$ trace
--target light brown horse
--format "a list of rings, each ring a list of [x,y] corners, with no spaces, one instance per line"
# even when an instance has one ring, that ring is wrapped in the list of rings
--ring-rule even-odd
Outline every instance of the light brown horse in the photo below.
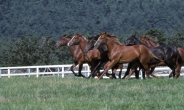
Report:
[[[106,44],[109,51],[108,55],[110,60],[108,62],[106,65],[102,74],[98,79],[101,79],[106,72],[115,65],[118,64],[128,63],[133,62],[138,60],[144,69],[145,69],[147,77],[150,78],[150,74],[151,75],[154,77],[158,77],[155,75],[150,73],[150,65],[151,65],[150,61],[154,59],[155,61],[159,61],[154,63],[158,63],[161,61],[155,57],[155,56],[146,46],[142,45],[129,46],[125,46],[120,43],[115,36],[112,36],[108,34],[105,32],[106,33],[101,33],[100,36],[94,45],[97,48],[101,45],[105,43]]]
[[[100,51],[97,49],[95,48],[91,50],[86,53],[85,56],[87,62],[89,62],[87,63],[91,65],[91,70],[93,70],[98,63],[98,60],[102,59],[101,58]],[[76,34],[68,43],[68,46],[76,45],[80,45],[81,50],[84,52],[85,49],[88,42],[88,39],[84,36],[80,34]],[[111,67],[114,69],[112,70],[114,74],[115,72],[118,67],[116,66]],[[105,74],[110,77],[116,78],[114,77],[115,75],[113,74],[111,77],[108,73],[107,73]],[[122,64],[121,66],[118,66],[122,68]]]
[[[176,62],[175,75],[174,77],[178,78],[180,75],[181,67],[184,66],[184,49],[179,47],[178,46],[177,50],[179,53],[182,59],[182,63],[180,63]],[[155,47],[159,46],[159,43],[158,43],[149,37],[148,36],[144,36],[140,38],[140,41],[147,46],[151,47]],[[165,66],[165,64],[163,63],[158,66]],[[171,77],[172,77],[172,73],[168,76]]]
[[[82,50],[81,50],[79,45],[72,45],[74,46],[70,46],[69,48],[72,54],[74,62],[73,63],[70,69],[75,76],[80,76],[84,77],[86,76],[82,75],[81,71],[83,66],[83,63],[85,63],[85,60]],[[67,46],[67,43],[72,39],[66,35],[64,35],[56,42],[55,46],[58,47],[63,46]],[[79,66],[79,71],[77,75],[74,71],[74,66],[75,68],[78,64]]]

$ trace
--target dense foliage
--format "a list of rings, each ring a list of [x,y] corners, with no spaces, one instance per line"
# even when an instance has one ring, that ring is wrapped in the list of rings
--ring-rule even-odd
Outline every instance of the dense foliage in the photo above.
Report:
[[[27,35],[32,34],[40,36],[45,36],[50,35],[56,37],[69,32],[79,32],[84,34],[91,33],[97,33],[102,31],[106,31],[118,35],[126,35],[131,33],[135,31],[141,31],[145,32],[153,28],[157,29],[162,30],[168,34],[172,33],[183,27],[184,20],[183,15],[184,17],[184,1],[182,0],[110,0],[106,1],[102,0],[0,0],[0,36],[18,37],[22,35]]]
[[[183,0],[116,0],[110,0],[106,1],[102,0],[0,0],[0,66],[9,66],[30,65],[61,64],[72,63],[72,58],[70,53],[66,46],[58,49],[55,49],[54,45],[56,40],[63,34],[73,35],[76,33],[82,33],[83,35],[90,36],[105,31],[113,34],[117,36],[120,40],[122,42],[133,33],[137,32],[139,37],[145,34],[151,35],[152,38],[156,39],[159,43],[164,42],[175,46],[184,47],[184,43],[182,42],[184,39],[184,6],[183,8],[184,2]]]

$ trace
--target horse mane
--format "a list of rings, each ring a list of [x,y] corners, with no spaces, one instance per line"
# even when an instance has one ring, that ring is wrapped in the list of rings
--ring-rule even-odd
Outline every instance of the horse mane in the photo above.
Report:
[[[107,34],[106,32],[107,37],[111,38],[111,39],[117,43],[117,44],[122,45],[122,42],[121,44],[119,40],[115,35]]]
[[[93,40],[91,39],[97,40],[100,36],[101,35],[98,35],[90,37],[89,36],[88,40]]]
[[[158,43],[147,35],[145,35],[140,38],[143,38],[145,40],[150,42],[151,43],[156,43],[154,44],[159,45],[159,43]]]
[[[84,36],[81,34],[77,33],[76,35],[80,36],[81,37],[87,41],[89,40]]]
[[[71,38],[71,37],[65,34],[61,36],[64,37]]]

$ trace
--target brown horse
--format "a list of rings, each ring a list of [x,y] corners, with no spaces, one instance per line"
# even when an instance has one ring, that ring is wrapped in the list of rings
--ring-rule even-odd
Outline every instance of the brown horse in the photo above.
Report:
[[[87,62],[91,67],[90,69],[93,70],[97,64],[98,64],[100,59],[101,59],[101,55],[99,50],[95,48],[89,51],[85,54],[85,58]],[[69,41],[68,46],[76,45],[80,45],[81,50],[84,52],[85,49],[88,42],[88,39],[84,36],[80,34],[77,34]],[[115,78],[114,75],[111,76],[107,73],[106,75],[110,77],[112,77]],[[114,66],[113,73],[115,73],[114,71],[118,68],[116,68]],[[97,73],[96,71],[96,74],[98,77]]]
[[[105,65],[103,64],[105,64],[109,61],[108,54],[108,50],[106,45],[101,45],[101,47],[100,45],[98,49],[100,53],[100,55],[98,61],[99,62],[95,68],[94,68],[89,77],[94,74],[92,73],[97,70],[101,70],[99,69]],[[95,35],[97,36],[90,37],[86,46],[84,52],[85,53],[89,54],[89,52],[93,52],[93,54],[95,54],[97,53],[92,51],[96,49],[95,47],[94,49],[94,45],[97,40],[98,39],[100,35]],[[122,68],[123,70],[123,65],[119,64],[112,68],[112,74],[113,72],[112,77],[115,78],[116,78],[115,74],[117,69],[119,68],[120,69],[119,74],[119,78],[121,78]]]
[[[150,37],[145,35],[141,37],[140,40],[140,41],[148,47],[154,47],[159,46],[159,43],[158,43],[152,39],[150,39]]]
[[[90,51],[86,54],[84,54],[84,50],[87,44],[88,40],[86,37],[81,34],[77,33],[79,34],[77,34],[74,36],[72,38],[68,43],[67,45],[70,47],[72,46],[79,45],[80,49],[81,49],[82,55],[81,55],[84,59],[85,62],[88,63],[89,66],[91,70],[92,70],[97,63],[96,64],[96,59],[99,59],[100,57],[100,51],[99,53],[98,49],[93,49],[95,50]],[[97,71],[96,74],[93,76],[91,77],[97,76],[98,76],[98,75]]]
[[[83,63],[85,63],[85,60],[82,50],[81,50],[79,45],[72,45],[74,46],[70,46],[69,48],[72,54],[74,62],[73,63],[70,69],[75,76],[80,76],[84,77],[86,76],[82,75],[81,71],[83,66]],[[55,46],[58,47],[63,46],[67,46],[67,43],[72,39],[66,35],[64,35],[56,42]],[[75,66],[79,65],[79,70],[78,75],[75,73],[73,69],[75,68],[73,67],[77,67]]]
[[[178,46],[177,51],[178,51],[180,56],[181,56],[182,60],[182,63],[180,63],[176,62],[175,74],[174,77],[178,78],[180,75],[181,68],[184,64],[184,49],[179,47]],[[159,46],[159,43],[158,43],[149,37],[147,35],[146,37],[144,36],[140,38],[140,41],[147,46],[151,47],[155,47]],[[172,72],[169,76],[170,77],[172,77],[172,73],[173,74]],[[165,66],[165,64],[161,64],[161,66]]]
[[[108,34],[105,32],[106,33],[101,33],[100,36],[94,45],[96,49],[97,48],[102,44],[106,44],[109,51],[108,55],[110,60],[107,63],[102,74],[98,79],[101,79],[104,74],[111,68],[115,65],[118,64],[128,63],[136,61],[136,62],[139,61],[142,67],[145,69],[147,77],[150,78],[150,74],[151,76],[158,77],[153,74],[150,73],[150,65],[156,63],[156,64],[160,62],[160,60],[155,57],[155,56],[146,46],[142,45],[129,46],[125,46],[120,43],[115,36],[112,36]],[[150,62],[151,60],[153,61],[154,59],[154,63]]]

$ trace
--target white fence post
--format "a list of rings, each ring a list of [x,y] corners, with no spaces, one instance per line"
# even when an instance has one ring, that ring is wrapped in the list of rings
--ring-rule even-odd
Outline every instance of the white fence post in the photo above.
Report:
[[[8,78],[10,78],[10,69],[8,69]]]
[[[1,77],[1,68],[0,70],[0,79]]]
[[[64,66],[62,66],[62,71],[61,69],[62,73],[62,78],[64,78]]]
[[[59,71],[60,73],[60,68],[59,67],[57,68],[58,72],[58,78],[60,75]]]
[[[39,73],[39,68],[37,66],[36,70],[36,74],[37,72],[36,76],[38,79]]]

